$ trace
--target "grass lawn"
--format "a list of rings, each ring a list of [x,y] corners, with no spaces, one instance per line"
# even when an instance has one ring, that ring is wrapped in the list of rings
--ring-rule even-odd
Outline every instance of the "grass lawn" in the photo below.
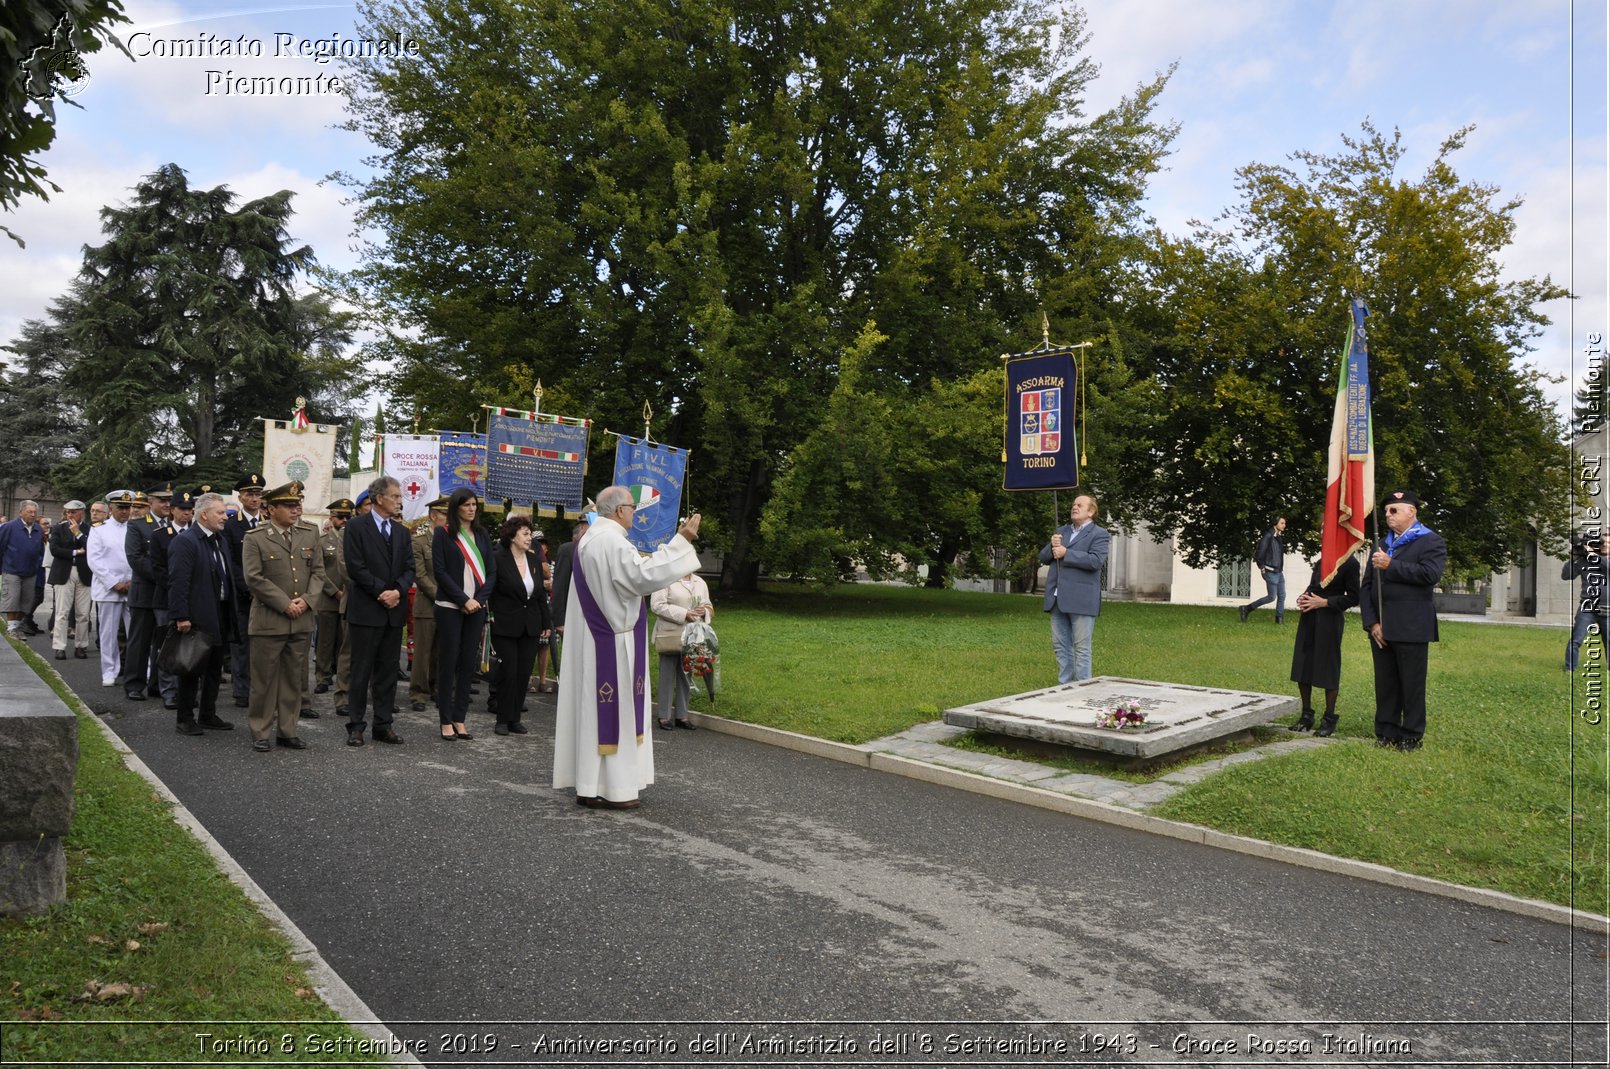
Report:
[[[220,871],[201,845],[173,821],[169,806],[125,766],[76,699],[72,699],[80,721],[80,761],[75,788],[76,811],[71,833],[64,843],[68,864],[68,902],[39,917],[0,920],[0,1062],[112,1061],[128,1062],[317,1060],[315,1055],[281,1053],[280,1045],[287,1034],[298,1048],[307,1034],[356,1037],[312,991],[304,969],[292,958],[289,945]],[[196,1036],[200,1031],[270,1041],[271,1053],[251,1056],[201,1054]],[[217,1026],[160,1023],[242,1021],[303,1022]],[[11,643],[38,670],[44,663],[31,651]],[[52,674],[41,673],[69,698]]]
[[[1431,653],[1427,744],[1419,753],[1405,754],[1373,748],[1373,675],[1366,637],[1354,618],[1345,638],[1339,736],[1354,742],[1238,766],[1187,789],[1156,810],[1159,815],[1607,914],[1607,729],[1577,716],[1595,680],[1602,699],[1605,658],[1584,650],[1584,671],[1574,678],[1561,671],[1567,631],[1532,627],[1446,622]],[[876,586],[811,587],[774,585],[753,596],[719,598],[715,622],[722,641],[722,685],[714,711],[725,716],[844,742],[862,743],[938,717],[944,708],[1055,684],[1048,626],[1037,598]],[[1288,679],[1294,623],[1278,628],[1266,611],[1241,624],[1232,608],[1108,602],[1095,629],[1095,673],[1277,693],[1296,693]]]

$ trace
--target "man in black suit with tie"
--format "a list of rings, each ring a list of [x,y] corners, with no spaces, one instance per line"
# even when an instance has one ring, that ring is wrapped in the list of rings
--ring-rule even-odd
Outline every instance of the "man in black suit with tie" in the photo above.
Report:
[[[233,724],[218,717],[216,707],[223,663],[230,642],[243,638],[242,617],[227,539],[223,533],[227,517],[223,496],[209,491],[196,498],[195,521],[168,546],[168,607],[173,630],[184,634],[196,628],[214,640],[207,661],[199,673],[179,678],[177,696],[177,732],[188,735],[202,735],[205,729],[232,729]]]
[[[1359,591],[1363,626],[1371,637],[1375,676],[1376,711],[1375,730],[1377,745],[1411,751],[1419,748],[1425,731],[1428,644],[1439,639],[1433,592],[1446,566],[1447,548],[1444,539],[1418,521],[1419,498],[1411,491],[1395,491],[1387,496],[1386,517],[1391,533],[1371,556]]]
[[[401,643],[408,610],[406,597],[416,578],[408,530],[401,521],[402,493],[398,480],[383,475],[371,483],[368,492],[373,507],[370,516],[354,518],[345,529],[343,546],[347,576],[347,636],[351,651],[350,690],[348,696],[348,746],[364,746],[365,706],[372,694],[374,709],[374,740],[397,745],[404,741],[393,730]]]

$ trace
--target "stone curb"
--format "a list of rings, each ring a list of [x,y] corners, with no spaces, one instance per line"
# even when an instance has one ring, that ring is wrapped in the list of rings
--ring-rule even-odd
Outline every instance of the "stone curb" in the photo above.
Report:
[[[1228,833],[1137,812],[1118,805],[1064,794],[849,744],[838,743],[707,714],[693,713],[699,725],[719,732],[956,789],[1211,847],[1466,902],[1557,924],[1610,934],[1610,917],[1493,890],[1471,887],[1408,873],[1380,865]]]
[[[293,957],[304,964],[317,994],[347,1024],[371,1038],[391,1046],[395,1037],[391,1030],[377,1018],[374,1012],[323,958],[317,947],[262,889],[180,801],[160,778],[97,715],[85,708],[75,693],[74,710],[92,722],[130,770],[142,777],[171,808],[173,819],[199,841],[220,869],[291,944]],[[393,1055],[393,1063],[424,1068],[424,1064],[411,1054]],[[72,694],[71,689],[48,664],[47,669]]]

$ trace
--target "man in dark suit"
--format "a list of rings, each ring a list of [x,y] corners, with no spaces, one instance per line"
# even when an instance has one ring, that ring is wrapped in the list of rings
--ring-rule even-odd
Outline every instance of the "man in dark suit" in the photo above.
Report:
[[[348,696],[348,746],[364,746],[365,706],[372,694],[374,706],[374,740],[398,745],[403,741],[393,729],[400,648],[408,610],[406,598],[415,578],[408,528],[401,522],[402,492],[396,479],[383,476],[370,483],[371,516],[354,518],[347,526],[344,536],[344,560],[348,576],[347,621],[351,660],[350,692]]]
[[[265,486],[261,473],[249,473],[236,482],[235,491],[241,507],[237,513],[228,518],[225,531],[232,554],[233,574],[237,583],[237,595],[243,612],[250,612],[251,594],[245,584],[241,548],[246,534],[267,520],[261,513],[262,497]],[[249,642],[244,640],[232,643],[230,654],[231,685],[234,704],[240,708],[248,708],[250,697],[250,669]]]
[[[1376,711],[1375,730],[1377,745],[1394,746],[1403,752],[1419,749],[1425,730],[1428,644],[1439,640],[1433,590],[1442,577],[1448,555],[1445,540],[1418,521],[1419,498],[1411,491],[1395,491],[1387,496],[1386,517],[1391,533],[1371,556],[1359,591],[1363,626],[1371,637],[1375,676]]]
[[[182,634],[195,629],[206,633],[214,642],[201,672],[179,678],[177,697],[177,732],[188,735],[202,735],[205,729],[226,730],[234,725],[218,717],[216,707],[223,664],[230,642],[242,638],[243,620],[227,538],[223,533],[227,517],[223,496],[208,492],[196,498],[195,523],[171,541],[168,556],[168,606],[173,629]]]
[[[1058,663],[1059,683],[1065,684],[1092,677],[1093,628],[1101,603],[1101,574],[1110,550],[1110,534],[1094,522],[1100,508],[1094,498],[1088,495],[1077,496],[1070,510],[1071,523],[1057,530],[1039,556],[1040,563],[1049,565],[1043,611],[1050,613],[1053,649]]]
[[[162,484],[135,497],[137,512],[143,496],[147,509],[129,522],[125,535],[125,550],[133,575],[129,593],[130,618],[128,643],[125,650],[123,686],[127,700],[140,701],[160,694],[153,663],[153,653],[159,648],[158,629],[166,624],[166,591],[159,588],[151,547],[157,532],[166,526],[170,500],[172,495],[171,484]]]
[[[150,559],[160,606],[157,612],[157,629],[153,641],[153,661],[158,660],[162,645],[171,631],[171,619],[166,603],[169,575],[169,561],[172,540],[193,524],[195,495],[191,490],[175,491],[170,499],[167,523],[158,529],[150,544]],[[177,678],[155,666],[155,680],[165,708],[170,710],[177,709]]]
[[[64,518],[52,527],[49,538],[52,560],[47,582],[54,588],[54,614],[52,628],[52,643],[57,661],[67,659],[68,630],[71,623],[75,641],[74,657],[86,660],[92,605],[90,594],[91,572],[87,561],[86,548],[89,526],[85,521],[85,502],[75,499],[64,505]]]

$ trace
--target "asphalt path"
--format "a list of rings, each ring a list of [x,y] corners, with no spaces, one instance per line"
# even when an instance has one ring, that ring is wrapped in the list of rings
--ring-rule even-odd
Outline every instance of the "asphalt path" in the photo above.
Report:
[[[658,781],[634,813],[591,811],[551,788],[553,699],[531,696],[527,736],[495,737],[480,697],[467,743],[436,742],[435,712],[400,714],[405,746],[348,748],[325,694],[316,699],[325,717],[301,723],[310,750],[252,753],[243,710],[221,709],[237,730],[181,737],[159,701],[134,703],[99,683],[95,660],[52,663],[319,948],[326,960],[398,1035],[425,1045],[427,1064],[819,1064],[1084,1062],[1605,1064],[1605,935],[928,785],[703,730],[655,734]]]

